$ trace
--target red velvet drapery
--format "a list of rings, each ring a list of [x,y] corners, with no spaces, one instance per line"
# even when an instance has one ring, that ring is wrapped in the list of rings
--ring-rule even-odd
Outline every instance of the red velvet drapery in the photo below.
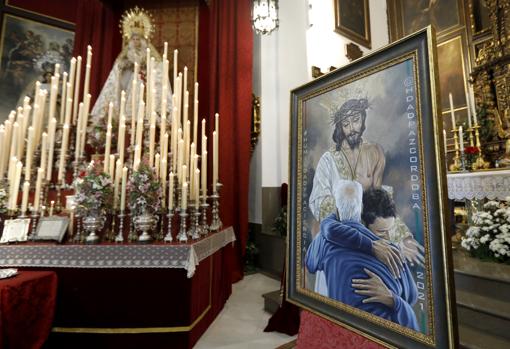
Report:
[[[83,59],[82,68],[82,78],[85,70],[85,59],[87,52],[87,46],[91,44],[93,53],[92,60],[92,73],[90,79],[90,92],[92,96],[91,106],[93,105],[103,85],[107,78],[115,59],[121,50],[122,40],[118,27],[119,20],[122,13],[122,5],[115,3],[106,3],[99,0],[78,0],[76,22],[75,41],[73,55],[77,56],[81,55]]]
[[[248,231],[248,182],[249,176],[252,82],[253,36],[250,19],[251,0],[212,0],[209,6],[201,4],[199,51],[199,80],[201,85],[206,87],[205,97],[201,91],[200,113],[207,116],[209,149],[212,149],[212,135],[214,120],[214,113],[220,113],[220,124],[219,155],[220,159],[219,180],[225,185],[221,195],[221,217],[225,226],[233,225],[237,236],[235,263],[233,274],[233,281],[241,280],[243,273],[243,261]]]

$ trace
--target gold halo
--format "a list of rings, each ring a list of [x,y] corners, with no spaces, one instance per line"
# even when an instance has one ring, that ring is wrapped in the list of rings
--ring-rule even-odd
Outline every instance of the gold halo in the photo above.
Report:
[[[133,34],[137,34],[143,36],[146,40],[150,39],[154,31],[154,28],[152,22],[152,16],[149,12],[142,8],[135,6],[135,7],[126,11],[122,16],[121,21],[119,25],[122,36],[124,40],[129,40]]]

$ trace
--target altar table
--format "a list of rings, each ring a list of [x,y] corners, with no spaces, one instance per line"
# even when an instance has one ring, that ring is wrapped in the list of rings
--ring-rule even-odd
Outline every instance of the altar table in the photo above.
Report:
[[[510,170],[492,170],[490,171],[484,171],[460,173],[451,173],[447,174],[448,192],[448,198],[452,200],[462,200],[466,199],[471,200],[478,200],[487,199],[492,200],[496,199],[501,200],[505,200],[510,194]]]
[[[22,245],[0,246],[0,266],[23,267],[33,269],[44,268],[56,271],[59,279],[57,304],[53,329],[45,348],[92,348],[96,349],[105,348],[191,348],[222,309],[231,292],[231,274],[233,263],[233,252],[232,243],[235,239],[233,228],[212,234],[198,241],[185,244],[165,244],[161,243],[146,245],[129,244],[71,245],[30,244]]]
[[[55,308],[57,288],[57,276],[54,272],[40,271],[22,271],[17,275],[7,279],[0,279],[0,349],[39,349],[47,339],[51,329]]]

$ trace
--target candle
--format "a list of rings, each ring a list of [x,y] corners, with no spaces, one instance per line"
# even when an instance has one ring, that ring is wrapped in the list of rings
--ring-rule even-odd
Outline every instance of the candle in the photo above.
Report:
[[[169,210],[172,210],[173,208],[174,187],[174,173],[172,172],[170,172],[169,177],[169,187],[168,202],[168,206]]]
[[[184,143],[185,149],[185,164],[188,168],[190,164],[190,121],[188,120],[185,125],[184,134],[184,139],[185,145]]]
[[[126,127],[124,123],[122,123],[119,129],[119,148],[118,150],[119,154],[119,158],[122,164],[124,163],[125,142],[125,139]]]
[[[76,125],[78,109],[78,103],[80,90],[81,84],[80,86],[81,80],[81,66],[82,60],[81,56],[78,56],[77,60],[76,69],[76,77],[74,87],[73,107],[73,111],[72,115],[73,125]]]
[[[25,180],[29,180],[30,178],[30,173],[31,169],[32,159],[34,144],[34,129],[33,127],[29,127],[28,132],[28,140],[27,144],[26,155]]]
[[[124,118],[125,116],[125,110],[126,98],[125,96],[126,94],[124,90],[122,90],[121,93],[120,110],[119,116],[119,120]]]
[[[165,159],[163,160],[168,161],[168,137],[169,139],[168,133],[165,133],[163,137],[163,148],[162,159]]]
[[[43,169],[44,172],[47,160],[47,154],[48,134],[45,132],[44,131],[42,135],[41,146],[41,152],[40,163],[39,167]]]
[[[55,201],[53,199],[52,201],[51,199],[50,204],[49,216],[53,216],[53,213]]]
[[[0,153],[0,179],[3,179],[4,174],[6,165],[5,160],[8,152],[2,151]],[[0,125],[0,147],[2,147],[2,149],[5,149],[4,145],[5,143],[5,129],[3,125]]]
[[[14,173],[13,184],[11,190],[10,203],[11,201],[10,208],[12,210],[16,210],[17,206],[17,200],[19,189],[23,164],[19,161],[18,161],[16,165],[15,174]]]
[[[205,149],[202,153],[202,159],[201,168],[202,168],[201,172],[202,176],[202,194],[204,198],[204,202],[205,201],[207,194],[207,154],[208,154],[206,150]]]
[[[206,121],[204,117],[202,120],[201,132],[202,138],[202,143],[201,147],[202,151],[205,150],[206,150],[207,143],[205,142],[204,144],[204,138],[207,139],[206,134],[205,136],[206,128]]]
[[[68,98],[66,102],[66,107],[64,123],[69,125],[71,121],[72,103],[73,102],[72,98]],[[70,86],[68,83],[68,87]],[[68,89],[69,91],[69,88]]]
[[[185,179],[183,180],[182,176],[182,172],[181,170],[183,165],[184,155],[184,140],[180,139],[179,138],[178,145],[177,165],[177,170],[178,181],[180,185]]]
[[[71,62],[70,66],[69,77],[68,75],[69,81],[69,86],[71,87],[71,91],[73,91],[75,78],[76,68],[76,59],[77,58],[73,57],[70,62]],[[72,98],[72,94],[69,93],[69,89],[68,88],[67,94],[67,98]]]
[[[21,210],[22,214],[25,214],[27,210],[28,206],[28,199],[30,188],[30,183],[29,181],[25,181],[23,184],[22,195],[22,199]]]
[[[156,178],[159,178],[160,176],[160,154],[158,153],[156,153],[154,163]]]
[[[60,114],[60,118],[59,120],[60,124],[64,123],[65,109],[66,104],[65,102],[67,99],[66,93],[67,91],[67,87],[66,89],[67,83],[67,72],[64,72],[63,75],[62,85],[61,92],[61,101]]]
[[[182,187],[182,193],[181,208],[182,210],[186,210],[187,208],[187,192],[188,184],[187,182],[183,182]]]
[[[456,126],[455,116],[454,112],[453,101],[452,95],[453,94],[449,93],[449,97],[450,111],[451,115],[452,129],[455,130]]]
[[[42,184],[42,182],[44,175],[44,171],[42,168],[38,168],[37,172],[36,187],[34,197],[34,211],[37,212],[39,211],[40,203],[40,196]]]
[[[459,126],[459,137],[460,151],[463,152],[464,152],[464,148],[463,131],[463,127],[461,126]]]
[[[152,168],[154,165],[154,159],[155,139],[155,134],[156,128],[154,124],[152,124],[151,126],[150,124],[149,141],[149,164]]]
[[[218,181],[218,139],[216,131],[213,131],[213,192],[216,193],[216,185]]]
[[[84,91],[84,95],[88,94],[89,92],[90,72],[91,66],[92,52],[92,48],[89,44],[87,47],[86,70],[85,76]]]
[[[164,209],[166,205],[166,199],[165,201],[166,196],[167,172],[167,160],[165,159],[161,159],[161,163],[160,176],[162,184],[162,205]]]
[[[114,186],[114,205],[113,207],[115,211],[118,208],[119,192],[119,187],[122,174],[122,165],[119,158],[116,163],[115,177]]]
[[[443,128],[443,133],[444,149],[445,155],[447,155],[447,137],[446,132]]]
[[[8,173],[8,177],[7,175],[9,187],[10,189],[13,185],[14,177],[15,177],[16,167],[18,161],[16,157],[14,156],[15,157],[10,157],[9,164]]]
[[[178,50],[176,49],[174,50],[173,67],[173,83],[174,91],[176,88],[177,77],[178,65]]]
[[[111,127],[112,126],[108,125],[106,136],[106,142],[104,158],[103,169],[104,172],[107,173],[109,172],[109,162],[111,147]]]
[[[140,147],[140,152],[143,145],[142,142],[144,123],[144,117],[145,103],[141,100],[139,106],[138,111],[139,113],[137,123],[136,146]]]
[[[186,94],[188,92],[187,87],[188,73],[188,69],[186,65],[183,70],[184,71],[183,78],[183,92]],[[187,98],[186,100],[185,98],[185,102],[188,102]]]
[[[64,181],[65,183],[64,172],[64,168],[66,157],[67,150],[68,146],[69,136],[69,126],[68,124],[64,124],[63,129],[63,136],[61,150],[59,166],[58,177],[58,181]]]
[[[111,154],[109,160],[109,174],[112,181],[114,180],[115,170],[115,155]]]
[[[194,178],[194,189],[195,187],[194,194],[195,202],[198,207],[199,199],[199,185],[200,171],[199,169],[195,169]]]
[[[58,83],[56,77],[52,77],[51,79],[50,96],[49,117],[48,123],[55,115],[56,103],[58,92]]]
[[[123,167],[122,174],[122,179],[121,198],[121,203],[120,208],[121,212],[125,210],[126,191],[127,174],[128,170],[127,167]]]
[[[19,142],[18,143],[19,130],[18,132],[19,125],[16,121],[14,123],[11,130],[11,140],[9,156],[11,158],[15,156],[18,157],[17,154],[17,149]]]
[[[196,166],[195,165],[195,153],[196,155],[195,149],[195,145],[193,142],[190,147],[190,163],[188,169],[189,167],[190,189],[190,195],[193,196],[194,194],[194,190],[195,190],[193,177]]]
[[[49,131],[48,137],[49,141],[48,160],[46,168],[46,179],[49,183],[51,180],[53,165],[53,161],[54,151],[55,139],[56,125],[57,121],[56,118],[52,118],[50,122]]]
[[[194,103],[194,107],[193,126],[193,141],[196,145],[197,144],[197,140],[198,124],[198,107],[199,103],[198,100],[195,100]]]
[[[81,139],[83,136],[84,129],[83,131],[82,127],[84,114],[83,102],[80,102],[79,105],[78,120],[76,124],[76,133],[75,154],[75,162],[76,160],[77,162],[80,157],[81,143]]]
[[[176,171],[177,161],[177,151],[178,151],[177,147],[178,141],[177,137],[178,137],[177,115],[177,108],[174,106],[172,114],[171,141],[172,166],[172,171]]]

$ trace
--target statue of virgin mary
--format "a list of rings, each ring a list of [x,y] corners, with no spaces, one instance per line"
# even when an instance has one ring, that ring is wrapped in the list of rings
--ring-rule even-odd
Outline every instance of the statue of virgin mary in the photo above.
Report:
[[[162,59],[155,48],[150,42],[150,38],[154,30],[151,19],[151,15],[142,9],[136,7],[127,11],[122,17],[120,25],[123,41],[122,51],[118,56],[91,112],[91,125],[98,131],[103,128],[98,125],[106,126],[105,118],[108,114],[109,102],[113,103],[114,124],[118,124],[120,110],[121,92],[125,91],[126,100],[125,109],[126,120],[130,120],[132,113],[132,80],[136,79],[138,88],[135,99],[139,96],[140,83],[146,83],[147,69],[147,48],[149,48],[151,57],[154,57],[153,74],[154,84],[155,110],[159,116],[161,109],[161,98],[167,98],[167,113],[172,110],[172,94],[168,76],[163,76],[163,66]],[[168,90],[166,96],[162,96],[162,79],[167,79]],[[134,64],[138,62],[139,70],[138,76],[134,77]],[[106,132],[105,126],[102,132]]]

